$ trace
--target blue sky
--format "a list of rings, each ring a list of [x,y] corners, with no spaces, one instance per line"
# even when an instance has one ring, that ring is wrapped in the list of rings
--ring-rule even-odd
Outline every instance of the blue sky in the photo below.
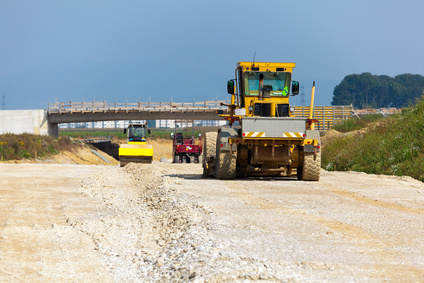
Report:
[[[392,76],[404,73],[424,74],[424,0],[324,1],[274,1],[270,0],[258,1],[173,1],[169,0],[147,1],[72,0],[66,1],[40,0],[34,1],[0,0],[0,94],[5,96],[6,109],[46,109],[48,101],[83,101],[100,100],[124,102],[149,101],[181,101],[188,102],[227,98],[226,81],[233,78],[236,61],[251,61],[256,51],[256,61],[296,62],[293,79],[299,81],[304,88],[306,105],[309,104],[312,81],[316,81],[316,105],[330,105],[334,88],[346,75],[367,72]],[[297,105],[301,105],[300,95],[291,100]]]

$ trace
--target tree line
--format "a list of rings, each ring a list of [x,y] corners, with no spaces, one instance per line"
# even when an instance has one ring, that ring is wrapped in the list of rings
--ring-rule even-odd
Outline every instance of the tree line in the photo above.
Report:
[[[392,77],[385,75],[373,75],[367,72],[359,75],[355,74],[349,75],[344,78],[341,83],[336,86],[333,93],[332,105],[352,105],[356,108],[360,109],[373,108],[388,108],[393,107],[400,108],[409,106],[415,104],[416,99],[424,95],[424,76],[408,74],[403,74]]]

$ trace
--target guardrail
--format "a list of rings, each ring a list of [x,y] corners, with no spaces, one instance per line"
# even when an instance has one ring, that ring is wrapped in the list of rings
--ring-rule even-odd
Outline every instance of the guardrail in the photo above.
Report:
[[[323,132],[331,128],[336,124],[341,123],[345,120],[352,118],[353,114],[353,106],[314,106],[313,113],[313,117],[318,120],[318,129]],[[294,115],[297,117],[309,118],[310,106],[297,106],[293,108],[295,108]]]
[[[89,143],[94,143],[109,142],[111,141],[111,137],[109,136],[85,136],[84,138],[84,142]]]

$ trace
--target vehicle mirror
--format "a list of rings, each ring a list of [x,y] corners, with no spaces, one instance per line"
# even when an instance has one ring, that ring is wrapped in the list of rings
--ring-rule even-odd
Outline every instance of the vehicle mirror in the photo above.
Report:
[[[174,133],[171,133],[171,139],[175,138],[174,137]]]
[[[128,133],[127,132],[127,129],[124,129],[124,134]]]
[[[294,96],[298,94],[299,94],[299,82],[295,81],[293,81],[292,84],[292,95]]]
[[[147,131],[149,136],[151,133],[150,129],[147,129],[149,130]]]
[[[234,80],[229,80],[227,83],[227,91],[229,94],[233,94],[235,93],[235,89]]]

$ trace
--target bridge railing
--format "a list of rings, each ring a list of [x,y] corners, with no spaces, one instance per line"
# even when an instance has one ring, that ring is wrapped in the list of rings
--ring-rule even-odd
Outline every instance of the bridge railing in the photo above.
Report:
[[[75,102],[71,101],[48,103],[47,113],[58,112],[89,111],[98,110],[115,110],[152,109],[168,109],[170,110],[174,108],[183,109],[207,109],[228,108],[225,106],[221,106],[220,103],[224,103],[228,104],[230,102],[227,100],[205,100],[207,101],[195,102],[190,103],[188,102],[156,102],[116,103],[118,102],[110,103],[104,101],[82,102]]]

